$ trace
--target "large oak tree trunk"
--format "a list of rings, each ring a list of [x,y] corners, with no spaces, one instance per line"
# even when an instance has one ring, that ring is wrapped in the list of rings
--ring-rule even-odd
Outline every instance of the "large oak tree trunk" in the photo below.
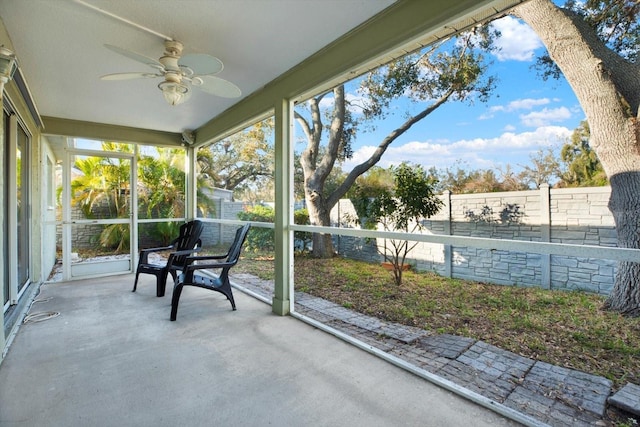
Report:
[[[330,226],[330,212],[335,203],[328,200],[324,194],[325,183],[337,159],[344,127],[346,106],[345,101],[344,86],[338,86],[332,91],[335,105],[330,126],[327,146],[322,156],[320,147],[323,131],[322,116],[320,104],[324,95],[309,100],[312,118],[311,125],[300,116],[296,116],[307,138],[307,146],[301,155],[300,160],[304,175],[304,185],[305,197],[310,223],[317,226]],[[333,256],[334,252],[331,235],[327,234],[313,233],[312,242],[313,246],[312,251],[313,256],[319,258],[329,258]]]
[[[549,0],[532,0],[514,8],[514,13],[530,25],[546,46],[550,56],[559,67],[574,91],[586,115],[591,131],[590,145],[595,151],[609,178],[612,190],[609,207],[614,217],[618,238],[618,246],[626,248],[640,248],[640,129],[637,118],[640,95],[640,67],[627,61],[602,43],[595,32],[580,16],[556,6]],[[632,315],[640,315],[640,263],[620,262],[614,287],[605,305],[609,309]]]
[[[322,195],[318,191],[314,191],[312,187],[307,186],[306,193],[307,211],[308,209],[310,223],[314,225],[327,226],[331,226],[330,211],[333,206],[328,204]],[[331,234],[312,233],[312,256],[319,258],[331,258],[334,254],[334,248]]]
[[[640,248],[640,172],[629,172],[613,175],[610,180],[612,191],[609,202],[609,208],[613,214],[616,226],[619,247],[630,248]],[[628,262],[619,262],[615,285],[613,290],[605,304],[605,308],[621,312],[627,315],[636,316],[640,315],[640,264]]]

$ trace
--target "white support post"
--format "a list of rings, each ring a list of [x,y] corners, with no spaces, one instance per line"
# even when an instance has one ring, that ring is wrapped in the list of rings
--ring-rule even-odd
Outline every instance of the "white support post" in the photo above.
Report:
[[[275,283],[274,296],[272,302],[272,311],[279,315],[286,315],[292,311],[293,303],[293,233],[290,229],[293,219],[293,150],[292,146],[293,122],[293,104],[288,100],[283,100],[275,109]]]
[[[548,184],[545,183],[540,185],[540,214],[541,242],[551,242],[551,223],[550,200],[550,188]],[[551,289],[551,254],[541,254],[541,287],[544,289]]]
[[[186,162],[185,161],[186,168],[185,172],[186,178],[186,187],[185,214],[185,219],[188,221],[196,218],[197,212],[197,184],[196,174],[197,154],[194,148],[190,146],[185,146]]]
[[[5,157],[7,150],[8,141],[6,141],[5,137],[7,133],[4,127],[4,120],[0,120],[0,172],[1,176],[6,176],[5,166],[7,163]],[[7,340],[4,330],[4,309],[0,314],[0,363],[2,360]],[[5,277],[5,268],[7,268],[7,263],[3,261],[0,265],[0,277]],[[4,286],[0,286],[0,301],[3,308],[5,299],[4,290]],[[0,209],[0,222],[6,223],[7,219],[5,216],[6,209]],[[9,184],[4,179],[0,181],[0,188],[1,194],[5,194],[3,188]],[[2,105],[2,93],[0,90],[0,105]],[[7,199],[3,200],[3,204],[7,202]]]
[[[70,190],[71,180],[71,174],[72,154],[65,148],[62,166],[62,216],[62,258],[63,262],[62,271],[63,275],[61,280],[71,280],[71,261],[72,239],[72,215]]]
[[[227,219],[225,209],[225,204],[223,199],[220,199],[219,205],[220,207],[220,211],[218,217],[218,218],[223,219]],[[223,228],[223,224],[219,223],[221,224],[218,224],[218,244],[222,245],[224,242],[223,234],[224,230]]]
[[[130,266],[130,272],[133,273],[136,271],[136,267],[138,263],[139,252],[138,243],[139,234],[138,221],[139,217],[138,204],[138,194],[137,190],[138,186],[138,174],[137,176],[138,166],[137,161],[139,154],[139,145],[134,145],[134,154],[131,159],[131,164],[130,169],[131,173],[130,184],[131,207],[129,224],[130,228],[130,257],[131,261]]]
[[[16,114],[12,114],[9,119],[8,123],[10,127],[9,133],[11,140],[7,141],[8,147],[8,165],[14,165],[8,169],[8,198],[7,203],[9,207],[7,220],[9,224],[18,224],[17,203],[18,198],[17,189],[18,172],[15,166],[17,163],[17,147],[18,123]],[[9,262],[7,267],[8,271],[9,289],[9,298],[10,304],[17,304],[18,300],[18,232],[16,226],[10,226],[7,231],[8,239],[8,254],[7,258]]]
[[[443,193],[443,200],[444,204],[443,209],[446,213],[447,217],[446,221],[444,223],[444,235],[452,235],[452,230],[451,191],[445,190]],[[450,278],[453,277],[452,269],[453,257],[452,245],[448,244],[443,245],[444,255],[444,270],[443,275]]]

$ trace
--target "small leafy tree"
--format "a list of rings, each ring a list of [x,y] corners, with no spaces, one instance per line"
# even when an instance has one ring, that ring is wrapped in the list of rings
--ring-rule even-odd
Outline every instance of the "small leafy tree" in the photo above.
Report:
[[[561,166],[554,152],[550,147],[545,150],[541,149],[536,153],[529,156],[530,164],[525,166],[521,174],[521,178],[522,182],[526,183],[529,188],[531,183],[534,189],[539,189],[542,184],[546,184],[553,185],[562,175]]]
[[[375,186],[376,196],[361,191],[354,204],[358,214],[366,228],[374,228],[380,225],[386,231],[403,231],[407,233],[414,233],[424,228],[422,220],[436,214],[444,203],[434,194],[434,186],[437,182],[420,166],[403,163],[399,166],[390,168],[394,181],[393,189],[383,185]],[[399,287],[402,283],[402,276],[407,255],[419,243],[406,240],[384,239],[383,249],[379,251],[386,261],[391,263],[393,268],[394,281]]]
[[[602,165],[594,152],[589,145],[590,133],[588,122],[584,119],[580,124],[573,132],[570,141],[561,148],[561,160],[567,164],[567,170],[563,177],[563,183],[568,187],[593,186],[603,186],[608,184],[608,180]]]

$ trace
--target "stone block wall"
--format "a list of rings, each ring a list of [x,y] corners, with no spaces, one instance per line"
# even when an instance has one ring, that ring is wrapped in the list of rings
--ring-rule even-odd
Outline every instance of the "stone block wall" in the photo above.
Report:
[[[95,248],[100,234],[106,225],[82,224],[74,224],[72,227],[72,251],[85,250]],[[237,226],[210,223],[206,223],[203,231],[202,238],[203,244],[207,246],[229,243],[233,242]],[[228,220],[238,220],[238,213],[243,211],[247,205],[245,202],[234,202],[221,199],[215,200],[215,215],[211,217]],[[139,224],[140,238],[138,244],[140,248],[146,248],[160,246],[166,244],[143,232],[143,229],[150,226],[152,224]],[[71,215],[73,220],[85,220],[84,216],[79,209],[74,208]],[[62,233],[61,226],[57,225],[57,244],[60,249],[62,243],[61,240]]]
[[[334,247],[338,253],[360,261],[371,262],[380,262],[382,258],[378,251],[376,239],[363,238],[351,236],[344,236],[334,235],[333,238]],[[355,222],[357,214],[353,205],[349,199],[341,199],[331,212],[331,221],[334,226],[349,227],[359,227]]]
[[[617,236],[613,217],[607,207],[610,194],[610,187],[598,187],[596,188],[556,189],[551,190],[550,207],[552,222],[550,241],[554,243],[562,243],[608,247],[617,247]],[[615,261],[603,259],[582,258],[553,255],[550,260],[551,281],[555,286],[567,289],[584,289],[606,295],[611,291],[617,269]]]
[[[213,223],[205,223],[202,239],[204,246],[231,243],[235,237],[235,232],[238,226]],[[247,205],[245,202],[234,202],[220,199],[216,201],[216,211],[215,218],[227,220],[238,220],[238,213],[244,211]]]
[[[618,245],[613,219],[607,207],[610,187],[555,189],[544,186],[540,190],[494,193],[454,195],[445,192],[441,197],[445,206],[438,214],[424,222],[424,233],[447,235],[613,247]],[[616,261],[602,259],[590,259],[568,256],[549,255],[427,243],[421,243],[410,253],[410,262],[416,269],[433,271],[446,276],[506,285],[537,286],[549,289],[582,290],[607,295],[612,288],[616,271]],[[343,236],[335,240],[338,252],[344,256],[378,263],[381,259],[378,249],[384,242]],[[349,222],[344,218],[354,217],[355,212],[349,200],[343,200],[332,213],[336,226],[339,222],[344,226]]]

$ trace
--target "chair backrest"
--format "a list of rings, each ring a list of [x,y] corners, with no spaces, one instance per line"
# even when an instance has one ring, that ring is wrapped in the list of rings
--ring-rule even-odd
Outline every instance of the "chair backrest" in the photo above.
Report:
[[[173,251],[189,250],[201,245],[200,237],[204,228],[204,224],[198,220],[193,220],[180,226],[179,236],[173,241]],[[175,257],[174,264],[183,265],[186,261],[186,256]]]
[[[234,241],[231,246],[228,253],[226,262],[234,264],[238,262],[241,253],[241,249],[246,238],[250,228],[250,224],[246,224],[238,229],[237,228]]]

